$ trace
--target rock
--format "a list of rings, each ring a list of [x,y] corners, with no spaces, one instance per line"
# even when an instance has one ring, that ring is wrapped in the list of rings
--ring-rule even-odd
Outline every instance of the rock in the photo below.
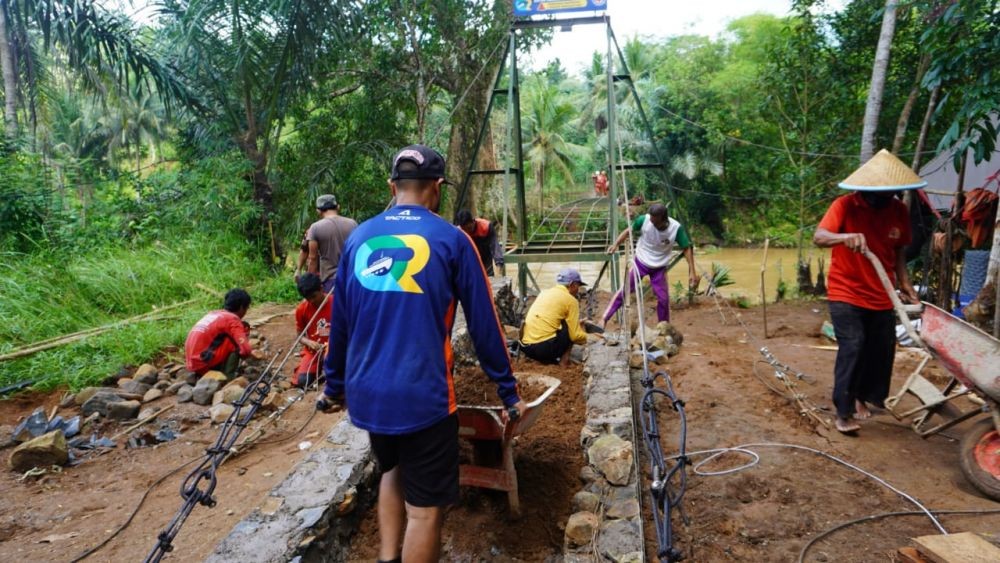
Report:
[[[157,388],[153,388],[146,392],[141,402],[146,403],[150,402],[159,398],[164,394],[162,390]]]
[[[624,554],[616,559],[614,563],[643,563],[642,554],[640,551],[635,551],[633,552]]]
[[[36,467],[45,467],[53,465],[62,465],[68,462],[68,451],[65,437],[61,431],[56,430],[35,438],[16,447],[12,452],[8,461],[10,468],[18,472],[24,472]]]
[[[629,356],[629,367],[635,369],[641,369],[643,366],[643,358],[641,353],[634,353]]]
[[[200,378],[197,374],[188,370],[183,370],[178,377],[178,378],[184,381],[191,386],[195,386]]]
[[[634,520],[611,520],[605,522],[601,527],[597,542],[600,554],[614,561],[622,561],[624,557],[642,549],[642,537],[639,527]]]
[[[593,539],[594,535],[600,524],[598,517],[594,513],[585,511],[575,513],[571,515],[566,525],[565,532],[566,543],[572,547],[582,546],[590,544]]]
[[[223,389],[233,386],[238,386],[244,388],[248,387],[250,384],[246,377],[240,376],[224,384]]]
[[[137,395],[142,396],[153,387],[151,386],[153,385],[144,383],[130,379],[124,378],[118,382],[119,388],[124,392]]]
[[[210,408],[210,414],[211,422],[220,424],[224,423],[235,410],[235,408],[231,405],[223,403],[219,403]]]
[[[286,400],[284,395],[279,389],[272,389],[262,402],[260,408],[261,411],[273,411],[285,405]]]
[[[218,381],[222,384],[225,384],[228,380],[227,376],[223,373],[219,371],[214,370],[210,370],[203,375],[199,378],[199,382],[205,379],[210,379]]]
[[[606,509],[605,514],[609,519],[624,519],[639,517],[640,509],[638,500],[634,498],[613,501]]]
[[[611,484],[618,485],[624,485],[628,484],[633,462],[633,449],[632,444],[611,433],[598,439],[588,448],[588,457],[592,465],[600,471]]]
[[[79,406],[84,404],[95,394],[102,390],[111,391],[109,388],[95,387],[85,387],[75,394],[74,399],[74,403]]]
[[[589,426],[585,426],[581,429],[580,436],[580,444],[583,448],[587,448],[594,440],[600,436],[600,431]]]
[[[81,414],[85,417],[95,413],[99,414],[102,416],[107,416],[110,405],[124,400],[115,393],[106,391],[99,391],[87,400],[81,407]]]
[[[166,370],[160,370],[157,377],[158,382],[165,382],[163,381],[169,382],[173,377],[171,373]]]
[[[679,348],[676,344],[670,343],[664,348],[667,357],[671,357],[676,356],[679,352]]]
[[[188,384],[183,381],[176,381],[166,388],[164,391],[166,396],[177,394],[178,390],[184,386]]]
[[[177,403],[183,403],[192,401],[193,397],[193,392],[194,388],[190,385],[184,382],[183,385],[177,389],[176,393],[177,395]]]
[[[119,420],[130,420],[136,418],[141,407],[140,401],[132,400],[128,401],[122,401],[111,403],[108,407],[107,411],[107,416],[112,419]]]
[[[155,413],[160,411],[162,409],[159,407],[148,406],[139,411],[137,418],[140,420],[144,420],[149,416]]]
[[[574,496],[572,502],[573,511],[596,512],[600,503],[600,499],[597,494],[585,491],[579,491]]]
[[[518,327],[507,325],[503,326],[507,341],[520,339],[520,330]]]
[[[454,362],[456,366],[473,366],[477,364],[478,360],[471,337],[466,327],[464,326],[455,330],[452,336],[452,347],[454,356]]]
[[[26,418],[14,428],[12,439],[16,442],[27,442],[43,435],[47,432],[49,421],[44,407],[38,407]]]
[[[75,404],[75,395],[71,393],[64,396],[61,400],[59,404],[60,408],[67,408]]]
[[[164,368],[171,376],[178,377],[181,375],[181,372],[185,371],[185,366],[180,364],[167,364]]]
[[[580,474],[580,478],[582,482],[587,483],[593,482],[597,480],[601,479],[601,477],[594,468],[589,465],[584,465],[581,469]]]
[[[244,392],[244,388],[239,386],[228,386],[218,391],[213,395],[212,404],[215,405],[222,403],[228,404],[232,404],[241,398]]]
[[[212,402],[213,396],[221,386],[221,381],[212,378],[203,377],[194,388],[192,397],[194,403],[201,405],[208,405]]]
[[[156,367],[152,364],[143,364],[137,368],[132,375],[132,380],[149,385],[156,383],[157,379]]]
[[[672,340],[672,343],[678,346],[682,345],[683,341],[683,334],[679,331],[670,323],[666,321],[662,321],[657,324],[656,332],[661,336],[668,337]]]
[[[336,516],[343,516],[352,512],[353,512],[357,505],[357,491],[355,487],[350,487],[345,493],[344,499],[337,505],[336,512]]]
[[[153,388],[159,390],[164,391],[169,388],[172,382],[168,380],[161,380],[156,383]]]

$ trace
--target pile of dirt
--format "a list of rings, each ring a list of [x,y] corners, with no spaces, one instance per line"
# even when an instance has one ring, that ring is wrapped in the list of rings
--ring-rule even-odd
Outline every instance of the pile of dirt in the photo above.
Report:
[[[514,365],[518,374],[542,374],[559,379],[562,383],[543,405],[543,412],[534,426],[515,440],[515,465],[518,476],[522,517],[514,522],[509,519],[506,492],[462,487],[459,503],[448,510],[443,533],[444,559],[466,561],[493,560],[518,561],[539,561],[562,552],[563,528],[571,512],[571,501],[580,486],[579,474],[583,464],[583,455],[579,445],[579,433],[585,422],[585,401],[582,395],[583,379],[582,366],[563,367],[543,365],[524,358]],[[459,404],[478,405],[500,405],[494,384],[477,368],[465,368],[455,373],[456,392]],[[378,540],[376,514],[373,508],[365,518],[352,542],[351,560],[374,560],[377,554]],[[529,401],[544,392],[544,386],[526,385],[521,387],[522,399]]]

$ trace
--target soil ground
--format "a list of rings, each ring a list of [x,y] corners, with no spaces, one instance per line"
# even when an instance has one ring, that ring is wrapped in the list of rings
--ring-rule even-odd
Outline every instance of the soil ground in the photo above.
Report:
[[[821,416],[831,417],[832,372],[836,352],[814,347],[835,345],[820,335],[822,321],[829,318],[825,302],[795,302],[767,306],[768,339],[763,339],[762,309],[737,310],[705,299],[692,307],[674,309],[673,322],[684,335],[682,350],[667,366],[679,397],[686,401],[688,452],[760,442],[796,444],[821,450],[870,471],[933,509],[1000,509],[1000,505],[981,496],[965,479],[959,467],[957,441],[970,422],[925,439],[885,411],[864,422],[856,438],[826,429],[799,414],[798,406],[767,389],[755,373],[775,384],[774,370],[762,362],[758,349],[765,345],[781,362],[808,375],[810,382],[798,382],[797,389],[825,411]],[[676,544],[691,561],[796,561],[803,546],[813,537],[837,524],[877,513],[914,510],[915,506],[867,477],[812,453],[776,447],[757,447],[761,462],[751,468],[724,476],[702,477],[688,469],[688,486],[683,505],[690,525],[676,525]],[[939,533],[927,517],[906,516],[853,526],[834,533],[810,549],[805,561],[883,562],[900,560],[893,554],[916,536]],[[948,532],[968,531],[995,534],[1000,528],[1000,514],[940,517]],[[678,415],[660,403],[660,429],[666,455],[677,453]],[[898,354],[893,377],[893,393],[917,365],[911,355]],[[748,459],[730,455],[702,469],[709,472],[734,467]],[[939,384],[945,382],[945,373],[933,364],[924,370]],[[656,552],[653,530],[647,527],[647,552],[652,560]],[[957,404],[966,410],[975,406],[961,398]],[[914,399],[907,397],[902,404],[917,406]],[[735,315],[749,327],[749,335]],[[644,469],[648,474],[648,460],[643,458]],[[647,319],[656,313],[647,307]]]
[[[217,438],[218,426],[209,423],[208,408],[185,402],[164,414],[163,420],[182,432],[178,439],[155,446],[126,449],[127,436],[117,440],[118,447],[100,455],[92,455],[78,465],[34,479],[19,480],[20,475],[7,470],[0,473],[0,561],[70,561],[106,538],[127,519],[148,487],[167,472],[186,461],[203,456],[205,449]],[[342,415],[316,415],[297,436],[289,436],[304,424],[313,411],[313,394],[294,404],[254,447],[225,463],[218,471],[217,505],[211,509],[197,505],[174,541],[175,550],[165,560],[195,561],[204,559],[237,522],[265,499],[266,495],[308,451],[300,451],[299,442],[310,441],[313,448],[323,447],[323,437]],[[152,490],[129,527],[87,561],[141,561],[152,548],[159,532],[165,527],[181,505],[179,491],[182,480],[196,464],[188,465]],[[0,402],[0,425],[13,425],[41,404],[50,409],[59,403],[61,392],[42,395],[25,394]],[[295,337],[294,316],[285,314],[271,318],[256,331],[268,341],[268,351],[287,350]],[[287,306],[251,308],[248,321],[290,311]],[[111,436],[129,424],[107,422],[97,429],[99,436]],[[162,407],[175,403],[175,397],[164,397],[147,405]],[[58,410],[64,417],[78,414],[78,407]],[[297,362],[294,356],[282,372],[288,376]],[[159,419],[146,426],[154,431],[160,427]],[[5,461],[10,449],[1,451]],[[177,360],[169,351],[166,358]],[[243,436],[256,426],[253,422]]]
[[[756,350],[765,345],[781,362],[810,376],[797,389],[817,405],[829,409],[835,352],[815,347],[833,345],[820,336],[820,324],[828,317],[824,303],[806,301],[767,306],[769,339],[763,340],[761,309],[736,310],[705,300],[690,306],[674,306],[674,324],[685,336],[680,353],[666,364],[678,394],[687,404],[689,452],[755,442],[799,444],[828,452],[874,473],[934,509],[998,509],[1000,505],[979,496],[958,470],[958,441],[966,424],[925,440],[884,412],[865,422],[856,438],[826,430],[800,415],[797,406],[769,390],[755,374],[773,383],[773,374]],[[690,561],[795,561],[806,542],[831,526],[876,513],[914,509],[913,505],[868,478],[809,452],[758,446],[759,464],[726,476],[702,477],[690,472],[683,506],[690,523],[684,526],[675,514],[676,544]],[[68,561],[104,539],[125,520],[148,485],[183,461],[201,454],[218,433],[203,417],[206,408],[182,404],[166,415],[177,423],[184,437],[155,447],[113,450],[58,473],[22,481],[10,471],[0,472],[0,561]],[[449,511],[444,534],[446,561],[540,561],[561,552],[563,533],[583,459],[578,436],[584,420],[581,368],[560,369],[520,359],[515,371],[551,374],[562,381],[536,425],[520,437],[515,448],[524,517],[509,522],[505,493],[464,488],[460,504]],[[307,439],[322,448],[320,436],[339,420],[339,414],[314,418],[301,434],[281,443],[259,445],[221,467],[216,508],[196,507],[175,543],[174,560],[202,560],[243,515],[250,511],[302,456],[296,444]],[[858,525],[836,532],[809,551],[806,561],[882,562],[899,560],[892,554],[916,536],[936,533],[928,518],[907,516]],[[90,559],[97,561],[140,561],[180,504],[181,471],[153,490],[130,527]],[[12,425],[40,404],[52,409],[60,395],[23,395],[0,403],[0,425]],[[941,517],[947,530],[993,533],[1000,529],[1000,515]],[[373,511],[369,512],[352,544],[352,560],[373,560],[378,540]],[[463,370],[456,378],[457,388],[470,390],[469,401],[484,405],[492,396],[484,376],[475,370]],[[273,318],[259,329],[273,348],[289,346],[294,332],[290,315]],[[666,455],[677,452],[678,415],[660,402],[660,431]],[[311,399],[293,407],[269,437],[282,437],[300,427],[311,413]],[[894,390],[914,367],[914,362],[900,355],[894,373]],[[744,461],[732,455],[703,470],[730,468]],[[654,561],[656,551],[653,531],[647,527],[647,554]],[[115,434],[119,426],[106,426],[101,435]],[[647,304],[646,319],[654,318],[654,308]],[[648,474],[648,459],[641,458],[643,473]],[[644,496],[644,515],[648,520],[648,496]],[[749,326],[749,335],[734,314]]]

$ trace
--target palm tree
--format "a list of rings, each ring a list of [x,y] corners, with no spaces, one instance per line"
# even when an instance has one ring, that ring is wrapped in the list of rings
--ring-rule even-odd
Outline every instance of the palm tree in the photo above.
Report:
[[[534,75],[526,81],[523,116],[528,120],[525,135],[528,140],[525,144],[524,150],[534,176],[539,195],[540,211],[544,210],[544,185],[547,174],[552,170],[559,172],[568,183],[572,184],[573,180],[571,165],[577,157],[585,156],[586,148],[570,142],[565,137],[576,114],[576,109],[568,98],[561,96],[557,86],[550,84],[543,75]]]
[[[200,138],[227,139],[238,147],[252,166],[248,176],[254,200],[263,212],[247,237],[259,243],[272,266],[283,265],[283,250],[273,235],[275,207],[269,167],[286,119],[292,107],[302,104],[315,87],[321,65],[335,67],[348,50],[347,36],[363,28],[356,19],[362,6],[351,0],[334,0],[323,2],[287,2],[280,0],[251,0],[235,3],[224,0],[161,0],[162,21],[174,64],[185,70],[192,87],[205,94],[210,119],[193,119],[190,126]]]
[[[30,114],[34,114],[34,95],[20,96],[25,86],[30,93],[35,93],[38,72],[34,38],[39,35],[44,51],[56,45],[65,51],[70,69],[101,69],[105,78],[109,79],[120,91],[130,87],[140,92],[155,91],[169,100],[177,100],[189,106],[198,106],[197,99],[182,85],[177,71],[161,63],[138,37],[131,22],[123,16],[109,13],[98,7],[93,0],[6,0],[0,4],[0,63],[4,80],[5,126],[8,139],[18,135],[17,106],[19,99],[28,99]]]

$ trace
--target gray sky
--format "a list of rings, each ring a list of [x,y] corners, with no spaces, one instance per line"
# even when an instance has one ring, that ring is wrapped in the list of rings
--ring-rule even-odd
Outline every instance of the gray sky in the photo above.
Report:
[[[715,37],[724,30],[729,21],[747,15],[760,12],[781,16],[786,15],[791,5],[791,0],[608,0],[608,11],[612,28],[621,46],[632,36],[657,38],[685,34],[695,34]],[[529,68],[541,69],[557,56],[570,74],[578,74],[588,63],[594,50],[599,50],[603,53],[606,49],[606,36],[603,26],[597,25],[576,26],[571,32],[556,31],[551,44],[540,51],[524,58],[524,62]],[[830,0],[826,9],[840,9],[848,0]],[[562,17],[589,15],[589,12],[569,12]]]

